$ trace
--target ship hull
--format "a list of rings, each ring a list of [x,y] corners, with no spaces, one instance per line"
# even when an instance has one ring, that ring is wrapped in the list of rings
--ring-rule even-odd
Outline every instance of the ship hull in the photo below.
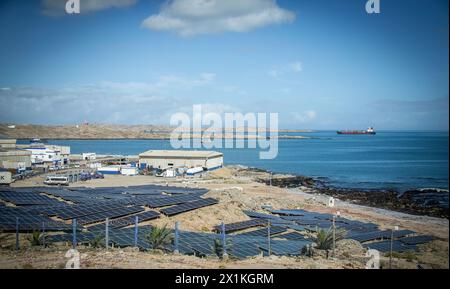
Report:
[[[337,131],[337,134],[348,135],[374,135],[377,133],[375,132],[359,131]]]

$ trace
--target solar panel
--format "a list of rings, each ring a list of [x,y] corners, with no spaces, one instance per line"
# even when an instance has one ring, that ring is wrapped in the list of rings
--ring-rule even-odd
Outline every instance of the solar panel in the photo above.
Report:
[[[304,240],[300,241],[296,241],[276,240],[272,240],[270,245],[270,249],[271,253],[272,254],[280,256],[296,256],[300,255],[303,247],[313,242]],[[269,251],[269,245],[267,242],[266,244],[260,245],[260,248],[266,252],[266,255]]]
[[[263,237],[268,235],[268,229],[266,228],[262,229],[247,232],[238,234],[240,236],[258,236]],[[288,230],[286,228],[278,227],[271,227],[270,230],[270,236],[282,233]]]
[[[169,197],[155,198],[147,200],[147,205],[152,208],[164,207],[166,206],[179,204],[193,201],[197,201],[201,199],[199,196],[195,195],[179,195],[181,196]]]
[[[227,233],[241,230],[259,226],[265,226],[269,223],[266,220],[262,219],[252,219],[250,220],[227,224],[225,226],[225,232]],[[221,226],[215,226],[214,229],[216,231],[220,231],[222,230]]]
[[[379,242],[375,242],[363,245],[365,248],[374,249],[384,253],[386,252],[390,252],[391,248],[391,241],[383,241]],[[404,244],[398,240],[394,240],[392,243],[392,247],[393,251],[398,252],[412,251],[416,250],[416,246],[414,245],[408,245]]]
[[[0,199],[18,206],[35,205],[58,204],[62,203],[59,201],[37,193],[29,193],[23,192],[19,193],[15,192],[0,192]]]
[[[281,219],[280,217],[268,214],[265,214],[253,211],[244,210],[243,212],[248,216],[252,218],[272,219],[277,219],[277,220]]]
[[[348,235],[348,239],[353,239],[362,243],[369,241],[380,239],[390,239],[391,237],[392,232],[390,231],[375,231],[373,232],[364,233],[358,234]],[[401,230],[399,231],[394,231],[394,238],[400,238],[414,233],[413,231],[407,230]]]
[[[192,210],[207,206],[213,205],[218,203],[217,199],[209,198],[207,199],[201,199],[197,201],[194,201],[186,203],[163,209],[160,210],[162,213],[168,216],[176,215],[177,214]]]
[[[233,244],[232,248],[228,254],[237,258],[242,259],[254,256],[261,254],[261,250],[258,245],[252,242],[244,242],[246,243]]]
[[[80,205],[68,207],[64,208],[60,210],[56,210],[55,215],[62,219],[66,220],[83,217],[103,212],[115,210],[124,206],[121,202],[110,202],[108,203],[102,203],[91,205]]]
[[[3,231],[16,231],[16,224],[17,216],[19,219],[19,232],[26,232],[30,231],[41,230],[44,223],[45,231],[61,231],[70,229],[70,227],[64,223],[52,220],[50,218],[34,214],[32,214],[19,210],[4,210],[0,216],[0,229]]]
[[[157,218],[161,215],[157,212],[153,211],[147,211],[129,216],[128,216],[112,220],[108,223],[111,228],[120,228],[128,226],[136,224],[135,223],[135,218],[138,217],[138,223],[140,223]],[[99,230],[103,230],[105,229],[105,225],[104,223],[88,227],[88,230],[92,231]]]
[[[433,236],[429,235],[420,235],[422,236],[417,236],[407,237],[399,239],[399,241],[405,244],[410,245],[415,245],[427,243],[432,241],[436,239]]]
[[[144,209],[141,207],[133,206],[135,207],[126,207],[118,208],[114,210],[102,212],[85,216],[77,219],[78,223],[84,225],[98,222],[103,221],[107,218],[116,218],[127,215],[143,211]]]
[[[280,210],[270,210],[271,213],[274,214],[290,216],[303,216],[305,215],[304,210],[288,210],[282,209]]]
[[[277,238],[281,238],[289,240],[298,240],[305,239],[305,236],[297,232],[290,232],[288,233],[282,234],[278,236],[277,237]]]

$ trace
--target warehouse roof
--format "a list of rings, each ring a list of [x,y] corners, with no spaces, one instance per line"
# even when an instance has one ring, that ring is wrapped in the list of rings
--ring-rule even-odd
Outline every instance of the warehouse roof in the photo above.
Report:
[[[3,156],[26,156],[31,155],[31,152],[23,150],[12,149],[6,148],[0,148],[0,155]]]
[[[219,152],[211,151],[197,151],[177,150],[150,150],[139,154],[139,157],[149,157],[156,158],[160,157],[169,158],[208,158],[219,157],[223,156],[223,154]]]

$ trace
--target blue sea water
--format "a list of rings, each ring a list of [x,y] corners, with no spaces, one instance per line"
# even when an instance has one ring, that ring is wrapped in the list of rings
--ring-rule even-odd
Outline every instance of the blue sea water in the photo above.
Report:
[[[331,185],[339,187],[374,189],[395,189],[399,191],[416,188],[439,188],[448,189],[449,157],[449,132],[379,132],[375,135],[337,135],[335,131],[322,131],[310,133],[298,133],[312,139],[279,139],[279,152],[277,158],[272,160],[260,160],[258,149],[214,149],[224,153],[224,160],[226,164],[238,164],[260,168],[275,172],[299,174],[323,179]],[[152,149],[171,149],[170,142],[166,140],[51,140],[47,143],[54,144],[67,145],[71,147],[71,152],[77,154],[84,152],[95,152],[99,154],[115,154],[136,155],[144,151]]]

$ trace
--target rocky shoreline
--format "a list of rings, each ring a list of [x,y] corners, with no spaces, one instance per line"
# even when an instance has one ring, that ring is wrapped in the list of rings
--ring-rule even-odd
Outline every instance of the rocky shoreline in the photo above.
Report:
[[[425,189],[415,189],[400,193],[394,190],[369,190],[332,187],[319,180],[314,179],[310,177],[302,176],[279,175],[272,177],[263,177],[255,179],[259,182],[274,186],[285,188],[294,188],[307,189],[308,193],[312,193],[326,195],[345,201],[356,204],[406,213],[416,215],[423,215],[449,219],[448,196],[448,191],[433,188]],[[264,172],[264,170],[250,168],[248,170]]]

